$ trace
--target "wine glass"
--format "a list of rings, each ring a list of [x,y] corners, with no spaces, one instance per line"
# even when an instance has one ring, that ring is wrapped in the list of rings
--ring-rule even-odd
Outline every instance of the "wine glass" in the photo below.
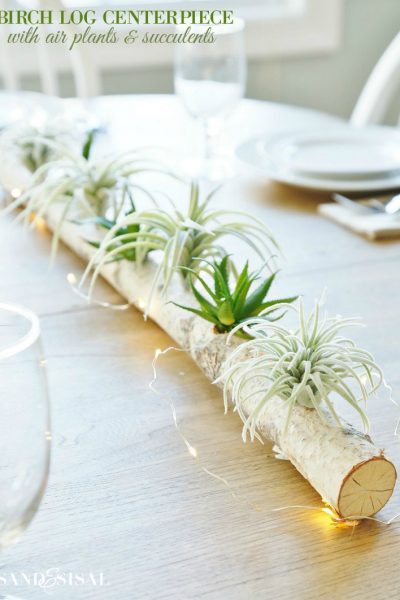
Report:
[[[37,510],[46,488],[49,469],[51,440],[48,389],[46,374],[46,367],[41,345],[39,320],[35,314],[22,306],[0,303],[0,551],[4,549],[16,541],[31,521]]]
[[[220,179],[231,174],[232,170],[228,162],[219,160],[215,152],[215,139],[221,132],[226,118],[233,110],[244,94],[246,82],[246,62],[244,32],[244,20],[237,18],[232,24],[213,26],[212,31],[214,41],[191,43],[176,43],[175,48],[175,65],[174,76],[175,92],[181,99],[189,114],[199,121],[203,127],[205,148],[203,160],[192,162],[192,175],[203,176],[209,179]],[[210,39],[210,29],[205,26],[195,26],[191,28],[192,33],[203,35],[203,39]],[[182,29],[179,25],[178,29],[182,34]]]

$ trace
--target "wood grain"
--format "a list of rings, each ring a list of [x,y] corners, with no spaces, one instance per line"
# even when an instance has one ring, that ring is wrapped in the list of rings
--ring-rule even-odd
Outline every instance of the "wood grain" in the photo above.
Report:
[[[38,515],[18,545],[1,556],[1,573],[42,571],[55,566],[66,572],[104,572],[109,587],[58,587],[52,596],[60,600],[224,599],[315,600],[322,598],[361,600],[398,598],[400,578],[396,555],[400,548],[400,523],[388,527],[371,521],[353,530],[333,528],[328,516],[320,511],[273,509],[291,505],[321,506],[321,499],[288,462],[275,460],[270,446],[240,442],[241,423],[234,414],[223,415],[221,396],[183,353],[171,352],[160,360],[158,389],[165,395],[155,396],[149,389],[153,351],[171,345],[167,336],[133,309],[122,313],[89,306],[71,292],[65,278],[69,272],[80,273],[83,264],[63,247],[52,270],[48,271],[49,233],[39,231],[20,239],[20,229],[5,222],[0,223],[2,301],[22,302],[40,313],[48,362],[53,408],[54,449],[52,471],[48,491]],[[357,341],[372,352],[385,370],[396,399],[400,396],[400,378],[398,372],[400,317],[398,306],[400,243],[368,243],[318,216],[315,209],[320,197],[243,177],[223,190],[220,201],[256,213],[268,223],[285,249],[286,265],[274,293],[302,292],[309,303],[327,285],[329,308],[343,315],[362,315],[369,327],[356,332]],[[121,149],[144,139],[166,141],[178,124],[179,107],[171,98],[135,98],[96,99],[92,110],[109,117],[113,143]],[[245,137],[270,127],[321,126],[325,117],[300,110],[244,101],[231,127]],[[393,436],[398,409],[383,398],[371,401],[369,410],[375,440],[399,464],[399,441]],[[175,404],[181,429],[199,453],[203,465],[228,481],[230,488],[204,472],[187,451],[173,424],[169,400]],[[7,587],[7,592],[31,599],[43,598],[43,589]],[[380,516],[386,520],[400,511],[399,490]],[[119,300],[114,292],[101,281],[97,293],[108,300]],[[178,129],[174,140],[181,148],[187,134]],[[144,117],[157,107],[155,123]]]

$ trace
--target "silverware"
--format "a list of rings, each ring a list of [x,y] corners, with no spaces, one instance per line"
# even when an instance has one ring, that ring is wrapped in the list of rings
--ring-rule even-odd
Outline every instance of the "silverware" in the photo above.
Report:
[[[396,214],[400,209],[400,194],[396,194],[385,206],[385,212],[388,214]]]
[[[357,200],[355,200],[341,194],[336,193],[331,196],[336,202],[358,213],[382,213],[390,215],[395,215],[400,212],[400,194],[395,195],[385,202],[380,200],[375,197]]]

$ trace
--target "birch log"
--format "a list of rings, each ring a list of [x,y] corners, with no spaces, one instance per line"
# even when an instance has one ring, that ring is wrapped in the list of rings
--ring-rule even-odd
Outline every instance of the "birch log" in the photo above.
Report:
[[[384,506],[392,494],[396,478],[396,468],[373,443],[370,438],[348,424],[342,428],[338,427],[329,413],[325,410],[326,422],[322,421],[315,410],[299,406],[294,409],[289,426],[285,432],[287,407],[284,401],[277,397],[267,404],[265,410],[258,420],[258,427],[263,436],[276,444],[282,453],[313,486],[327,503],[343,518],[370,517]],[[149,316],[183,348],[187,351],[209,379],[213,381],[220,375],[221,369],[229,354],[241,340],[233,338],[228,346],[226,335],[215,333],[210,323],[169,303],[170,298],[182,304],[189,304],[193,301],[176,278],[168,292],[168,297],[163,296],[159,289],[149,309]],[[137,269],[133,263],[121,261],[106,266],[102,273],[106,280],[130,303],[142,310],[150,291],[156,266],[151,260],[144,268]],[[92,249],[82,239],[82,228],[66,222],[62,230],[62,240],[87,261],[92,254]],[[245,414],[250,414],[258,398],[254,397],[244,407]],[[54,226],[57,216],[49,214],[48,219],[50,227]]]
[[[383,451],[375,446],[369,437],[347,423],[341,428],[334,422],[330,414],[325,411],[326,421],[321,420],[316,411],[298,405],[294,408],[289,426],[285,432],[287,409],[284,401],[277,397],[268,403],[258,420],[258,428],[264,438],[270,440],[278,446],[281,452],[311,484],[321,496],[342,518],[353,519],[371,516],[381,509],[392,495],[396,479],[396,470],[392,462],[385,457]],[[220,375],[223,364],[240,340],[235,338],[228,344],[226,335],[215,333],[210,323],[169,303],[170,299],[183,304],[191,303],[192,299],[182,287],[178,278],[173,281],[166,298],[158,289],[150,308],[148,315],[186,351],[212,382]],[[122,261],[106,265],[102,271],[102,276],[131,304],[142,310],[150,291],[156,265],[150,259],[145,267],[138,269],[133,263]],[[87,262],[94,251],[82,238],[83,228],[66,222],[61,229],[61,240]],[[60,207],[53,206],[47,216],[48,226],[53,229],[60,212]],[[23,189],[28,183],[20,177],[10,185],[10,171],[6,187]],[[245,414],[249,415],[258,398],[254,397],[243,406]]]

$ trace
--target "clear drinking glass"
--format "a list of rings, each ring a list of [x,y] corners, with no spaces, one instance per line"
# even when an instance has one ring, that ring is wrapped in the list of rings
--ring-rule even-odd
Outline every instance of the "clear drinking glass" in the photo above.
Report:
[[[229,175],[230,167],[228,162],[219,159],[215,151],[215,139],[221,132],[226,118],[233,110],[244,94],[246,82],[246,61],[244,31],[244,20],[236,19],[232,25],[220,25],[211,27],[215,42],[189,43],[176,43],[175,48],[175,69],[174,74],[175,92],[181,99],[189,114],[201,123],[204,133],[204,155],[202,160],[192,161],[192,174],[206,177],[210,179],[219,179]],[[195,26],[191,28],[192,33],[205,35],[208,26]],[[178,30],[181,34],[183,29],[179,26]]]
[[[39,320],[36,315],[24,307],[0,303],[0,551],[17,540],[28,525],[35,514],[45,491],[49,470],[51,437],[48,392],[45,362],[41,349]]]

